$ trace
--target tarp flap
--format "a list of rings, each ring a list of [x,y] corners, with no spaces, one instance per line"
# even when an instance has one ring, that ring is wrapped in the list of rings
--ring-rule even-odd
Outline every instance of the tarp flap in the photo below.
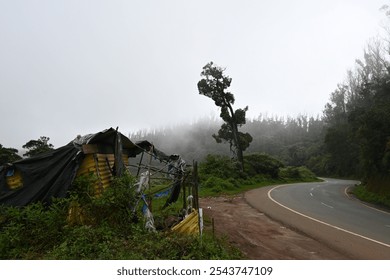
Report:
[[[139,150],[136,146],[129,138],[118,132],[114,128],[110,128],[94,134],[89,134],[82,136],[77,136],[72,142],[75,146],[81,150],[81,146],[87,144],[97,144],[101,145],[114,146],[117,138],[117,132],[120,135],[123,149],[128,150],[131,154],[135,153],[137,154],[143,151],[136,152]]]
[[[149,152],[151,147],[153,146],[153,155],[157,157],[160,161],[165,161],[169,160],[169,156],[164,153],[156,148],[153,144],[146,140],[144,140],[136,142],[137,150],[134,150],[134,154],[130,156],[135,156],[144,151],[145,151]]]
[[[52,197],[65,197],[75,177],[78,166],[84,155],[72,145],[67,145],[57,149],[34,157],[18,161],[12,164],[13,169],[20,171],[23,179],[23,187],[15,190],[8,189],[5,178],[7,168],[0,169],[0,204],[19,206],[23,206],[33,202],[40,201],[46,203],[50,203]]]

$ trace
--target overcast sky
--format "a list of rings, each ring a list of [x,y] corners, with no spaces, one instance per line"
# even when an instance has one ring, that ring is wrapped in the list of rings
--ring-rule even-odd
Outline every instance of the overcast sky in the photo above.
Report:
[[[388,0],[271,0],[204,1],[110,0],[102,1],[66,0],[0,0],[0,95],[1,99],[0,144],[18,149],[29,140],[47,136],[55,147],[62,146],[80,134],[94,133],[117,125],[125,135],[138,130],[189,122],[219,113],[212,100],[198,94],[197,87],[202,67],[211,61],[227,69],[225,73],[233,79],[231,89],[236,98],[235,108],[249,106],[248,117],[256,117],[260,114],[295,116],[299,114],[320,115],[331,92],[345,79],[347,70],[353,68],[355,59],[361,58],[368,41],[382,30],[385,17],[380,8]]]

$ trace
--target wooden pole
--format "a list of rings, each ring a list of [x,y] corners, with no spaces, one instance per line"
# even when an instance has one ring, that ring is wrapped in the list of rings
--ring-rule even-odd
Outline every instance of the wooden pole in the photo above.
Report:
[[[180,182],[183,193],[183,210],[184,208],[187,212],[187,197],[186,190],[184,182],[184,178],[183,174],[180,174]]]
[[[198,190],[199,186],[198,177],[198,165],[197,161],[194,161],[193,164],[193,191],[192,191],[194,199],[194,204],[193,204],[195,209],[199,209],[199,195]]]
[[[154,147],[152,143],[152,146],[150,148],[150,155],[148,167],[148,196],[149,210],[152,211],[152,204],[151,187],[151,165],[153,154]]]
[[[138,178],[140,171],[141,167],[144,154],[144,150],[141,155],[140,161],[138,166],[137,173],[136,177]]]

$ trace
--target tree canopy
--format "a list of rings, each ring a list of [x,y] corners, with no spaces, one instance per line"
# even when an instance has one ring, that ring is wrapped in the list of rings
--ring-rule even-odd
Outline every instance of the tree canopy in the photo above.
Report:
[[[216,65],[212,62],[210,62],[204,66],[201,75],[202,79],[198,83],[198,90],[200,94],[210,98],[215,102],[215,105],[221,108],[220,116],[224,122],[219,130],[217,134],[212,135],[218,144],[219,143],[226,142],[230,144],[230,149],[238,161],[241,170],[243,168],[243,151],[248,148],[253,139],[249,133],[243,133],[237,129],[246,123],[246,112],[248,108],[233,110],[233,105],[235,101],[235,97],[228,89],[230,86],[232,79],[228,76],[224,74],[224,69]]]
[[[24,156],[30,157],[47,151],[53,150],[54,146],[47,142],[51,139],[50,138],[45,136],[41,136],[38,140],[32,140],[28,141],[25,145],[21,146],[29,151],[22,155]]]
[[[18,150],[13,148],[7,148],[3,147],[0,143],[0,166],[4,164],[13,162],[20,159],[22,158],[18,155]]]

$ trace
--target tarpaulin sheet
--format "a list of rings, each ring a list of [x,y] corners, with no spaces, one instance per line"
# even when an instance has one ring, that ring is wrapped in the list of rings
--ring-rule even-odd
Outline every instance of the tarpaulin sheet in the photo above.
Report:
[[[126,137],[113,128],[110,128],[94,134],[89,134],[85,136],[79,136],[67,145],[59,148],[33,157],[20,160],[8,165],[0,167],[0,204],[19,206],[24,206],[34,202],[41,201],[45,203],[49,203],[53,197],[61,198],[66,197],[68,191],[72,184],[78,169],[84,157],[82,150],[82,145],[87,144],[98,144],[102,147],[108,147],[114,152],[116,142],[120,133],[121,147],[117,147],[118,150],[125,149],[128,155],[134,156],[142,151]],[[23,186],[15,189],[9,188],[6,178],[8,172],[13,169],[20,172]]]
[[[109,128],[100,132],[83,136],[79,136],[67,145],[57,149],[29,158],[20,160],[5,166],[0,166],[0,204],[19,206],[24,206],[34,202],[41,201],[45,203],[49,203],[53,197],[61,198],[66,197],[76,175],[84,156],[82,146],[88,144],[96,144],[107,153],[118,155],[125,154],[129,157],[134,157],[153,145],[147,141],[142,141],[135,144],[128,138],[113,128]],[[11,189],[7,183],[7,174],[10,175],[17,171],[21,174],[21,181],[23,185],[19,188]],[[123,171],[124,168],[122,158],[116,156],[115,164],[119,171]],[[168,157],[163,153],[154,148],[154,154],[163,157]]]
[[[65,146],[49,152],[44,153],[34,157],[17,161],[7,168],[4,167],[0,169],[0,204],[19,206],[23,206],[33,202],[41,201],[45,203],[50,203],[52,197],[65,197],[75,177],[79,165],[84,155],[72,143]],[[6,172],[11,168],[20,171],[24,185],[18,189],[12,190],[7,186],[6,179]]]

